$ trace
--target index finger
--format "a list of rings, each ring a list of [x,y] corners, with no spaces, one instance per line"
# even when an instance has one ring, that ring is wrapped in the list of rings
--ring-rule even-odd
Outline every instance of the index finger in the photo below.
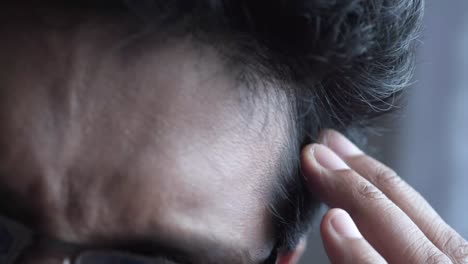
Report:
[[[321,200],[331,207],[342,208],[349,213],[364,236],[379,253],[390,263],[450,263],[449,259],[431,242],[411,219],[381,191],[370,182],[354,171],[333,152],[328,148],[322,145],[313,145],[305,148],[302,157],[302,166],[309,187],[314,194],[318,195]]]

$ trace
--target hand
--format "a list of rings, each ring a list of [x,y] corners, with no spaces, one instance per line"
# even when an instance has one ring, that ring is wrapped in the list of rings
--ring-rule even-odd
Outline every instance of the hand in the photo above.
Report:
[[[321,143],[306,147],[302,156],[302,164],[309,189],[331,208],[342,208],[329,210],[322,220],[321,233],[325,248],[332,263],[422,263],[426,264],[439,263],[468,263],[468,243],[458,233],[448,226],[423,198],[389,168],[365,154],[343,136],[334,131],[325,131],[322,137]]]

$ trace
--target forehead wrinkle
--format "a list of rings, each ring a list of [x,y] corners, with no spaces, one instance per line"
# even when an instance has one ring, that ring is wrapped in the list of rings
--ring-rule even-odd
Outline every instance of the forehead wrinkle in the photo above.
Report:
[[[251,180],[244,182],[244,189],[251,190],[266,197],[270,187],[271,180],[269,175],[273,175],[272,166],[277,147],[275,142],[281,142],[281,139],[275,139],[278,135],[277,128],[271,128],[272,122],[265,122],[275,109],[274,104],[265,104],[263,97],[258,97],[258,103],[254,105],[255,109],[248,118],[248,123],[244,113],[245,105],[240,104],[235,92],[246,92],[233,87],[231,76],[222,73],[218,64],[212,64],[215,71],[201,72],[196,70],[193,74],[195,82],[186,82],[179,79],[175,80],[183,82],[179,86],[186,86],[184,83],[197,87],[202,87],[209,90],[216,90],[215,94],[219,94],[219,98],[224,98],[228,95],[229,100],[214,100],[223,110],[215,115],[209,112],[199,120],[203,122],[211,117],[215,120],[221,119],[231,121],[213,129],[212,124],[206,124],[208,129],[198,136],[196,131],[190,129],[192,117],[180,124],[175,124],[169,119],[164,120],[168,126],[179,126],[187,128],[181,130],[177,137],[178,142],[167,140],[171,148],[163,151],[171,152],[176,151],[185,138],[192,140],[186,143],[177,156],[183,156],[192,153],[196,154],[199,159],[205,159],[206,171],[213,170],[218,174],[217,180],[221,183],[225,182],[227,176],[224,172],[227,168],[222,166],[229,166],[242,167],[246,165],[246,158],[252,163],[250,170],[250,175],[257,175],[258,180]],[[182,97],[196,102],[189,107],[190,111],[186,113],[176,111],[179,120],[185,116],[193,117],[197,107],[203,107],[203,104],[199,105],[195,97],[188,97],[182,94]],[[226,143],[234,150],[244,149],[245,154],[231,156],[227,165]],[[204,143],[209,144],[214,151],[209,154],[199,151]],[[266,198],[259,202],[263,208],[267,207]],[[179,75],[185,79],[186,74],[181,74],[182,70],[178,70]],[[185,70],[190,71],[194,68],[189,65]],[[160,59],[157,65],[161,66],[164,59]],[[186,59],[188,55],[175,54]],[[144,67],[148,69],[155,69],[155,67]],[[223,85],[216,87],[217,82]],[[222,86],[229,90],[221,90]],[[240,227],[247,223],[239,223]],[[198,61],[203,64],[208,61]],[[142,83],[151,83],[146,80]],[[162,74],[163,78],[168,75]],[[167,71],[169,66],[165,65]],[[274,114],[278,117],[278,113]]]
[[[73,152],[81,157],[81,164],[92,167],[79,169],[88,173],[87,179],[92,180],[93,167],[96,161],[89,161],[91,149],[93,159],[117,157],[125,139],[129,145],[145,148],[141,152],[132,156],[136,159],[145,156],[138,164],[126,164],[126,172],[132,172],[132,179],[136,182],[141,175],[157,178],[167,172],[170,177],[189,175],[193,178],[193,182],[185,182],[192,193],[188,193],[187,200],[192,199],[195,192],[204,193],[203,185],[192,187],[201,179],[194,177],[211,171],[213,181],[206,185],[218,184],[216,191],[218,196],[208,197],[222,199],[213,212],[206,209],[203,215],[207,217],[225,212],[233,214],[231,220],[222,215],[217,219],[211,218],[208,227],[199,227],[199,230],[222,233],[225,240],[228,233],[251,248],[259,247],[268,232],[266,200],[263,196],[268,193],[271,182],[271,166],[275,163],[276,141],[282,142],[281,126],[275,127],[276,119],[265,118],[269,115],[279,116],[273,105],[261,103],[253,104],[254,110],[245,120],[243,115],[245,107],[241,104],[236,96],[241,90],[235,88],[231,74],[224,74],[215,55],[204,57],[206,61],[200,59],[193,63],[194,58],[191,49],[183,46],[148,54],[146,58],[135,59],[132,64],[113,64],[115,60],[109,59],[100,65],[99,71],[93,73],[96,78],[88,83],[88,91],[99,90],[97,97],[93,97],[91,102],[100,106],[99,111],[89,113],[95,116],[95,131],[104,132],[109,131],[113,134],[96,134],[104,137],[105,146],[98,140],[80,141],[80,153]],[[183,168],[178,171],[163,170],[156,166],[168,166],[163,164],[164,158],[168,160],[174,157],[174,165]],[[135,231],[144,232],[142,226],[124,227],[114,223],[115,232]],[[167,221],[158,225],[170,224],[176,218],[161,220],[164,214],[163,210],[155,210],[155,218],[147,221]],[[161,192],[170,190],[176,194],[178,190],[172,191],[174,179],[162,179],[166,182],[154,182],[155,186],[167,184]],[[124,221],[133,220],[144,211],[141,206],[132,204],[134,214],[127,215]],[[94,228],[102,222],[98,214],[88,225],[86,232],[95,232]],[[185,223],[188,232],[193,231],[193,226],[203,221],[187,217]],[[100,50],[93,50],[85,54],[91,63]],[[158,84],[174,97],[162,98]],[[175,98],[180,100],[167,107],[165,105],[157,106]],[[123,136],[119,134],[124,126],[131,131]],[[153,194],[160,190],[152,186],[147,194]],[[155,203],[169,201],[163,199],[144,204],[150,206]],[[225,230],[208,228],[212,226],[224,225]],[[109,201],[109,209],[115,209],[115,201]],[[80,101],[85,112],[89,102]],[[103,129],[98,121],[112,125]],[[116,221],[117,217],[110,217],[105,223]],[[144,132],[138,131],[140,124],[144,124]],[[223,195],[230,195],[226,201],[223,205]],[[109,159],[109,167],[122,164],[114,164]],[[124,194],[120,202],[128,202]],[[158,115],[154,113],[165,110],[164,114]],[[259,95],[258,103],[265,99]],[[138,141],[150,138],[151,142]],[[108,95],[117,89],[117,94]],[[112,122],[105,120],[112,117]],[[154,153],[149,156],[146,151]],[[128,194],[136,195],[129,190]],[[100,230],[102,234],[108,230]]]
[[[214,103],[223,104],[223,107],[227,107],[230,119],[237,120],[243,118],[242,122],[234,122],[230,125],[215,130],[207,130],[208,133],[223,133],[223,130],[228,131],[237,131],[239,135],[245,135],[246,130],[250,132],[248,134],[253,142],[270,143],[268,147],[273,150],[277,148],[276,144],[285,140],[287,123],[286,118],[288,111],[288,101],[285,94],[279,91],[271,85],[263,88],[257,87],[257,92],[251,94],[251,100],[242,100],[246,95],[250,93],[242,84],[237,84],[233,74],[226,73],[223,63],[216,58],[216,53],[205,57],[206,53],[198,49],[195,56],[192,55],[193,49],[191,48],[183,47],[184,52],[174,55],[179,56],[187,56],[186,51],[191,56],[190,65],[187,66],[187,70],[180,70],[178,73],[190,71],[195,68],[194,78],[197,85],[193,85],[193,81],[189,82],[191,87],[198,87],[215,86],[221,80],[224,84],[229,83],[229,90],[219,91],[221,98],[223,93],[233,97],[236,101],[230,100],[224,100],[214,101]],[[191,94],[187,95],[181,94],[189,99],[194,106],[203,100],[196,101]],[[167,125],[171,127],[171,120],[162,118],[160,120]],[[230,140],[240,142],[241,136],[236,139],[231,133],[232,139]],[[202,62],[208,57],[208,61],[215,59],[212,63]],[[207,119],[214,113],[209,113],[203,117]],[[180,113],[179,118],[184,117],[184,113]],[[199,67],[203,64],[209,66],[207,67]],[[147,69],[154,69],[154,67],[144,67]],[[186,86],[182,82],[179,86]],[[186,76],[184,73],[178,76]],[[183,79],[176,80],[184,82]],[[245,126],[239,128],[240,124]],[[196,60],[198,63],[191,63]],[[163,77],[168,76],[163,73]],[[235,112],[239,116],[234,116]],[[193,113],[189,113],[190,117]],[[211,65],[215,67],[209,67]]]

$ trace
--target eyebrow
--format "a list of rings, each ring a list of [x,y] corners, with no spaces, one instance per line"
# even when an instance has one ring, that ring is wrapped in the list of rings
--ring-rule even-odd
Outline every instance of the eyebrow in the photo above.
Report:
[[[251,264],[255,263],[246,249],[240,249],[232,245],[228,246],[225,242],[213,239],[191,236],[184,238],[177,237],[163,238],[156,233],[136,237],[129,236],[117,238],[97,238],[96,242],[92,242],[82,245],[75,245],[81,247],[83,251],[92,250],[116,250],[124,252],[165,259],[180,264],[204,263],[209,264],[222,263],[229,264]],[[4,186],[0,186],[0,214],[20,223],[31,229],[41,237],[41,226],[30,207],[22,203],[9,189]]]
[[[149,236],[142,238],[131,238],[113,239],[109,241],[97,243],[92,246],[98,249],[114,250],[158,258],[162,258],[182,264],[199,263],[213,264],[218,263],[235,264],[244,263],[249,264],[254,263],[247,252],[226,246],[223,242],[196,237],[185,239],[176,238],[164,239],[157,236]]]

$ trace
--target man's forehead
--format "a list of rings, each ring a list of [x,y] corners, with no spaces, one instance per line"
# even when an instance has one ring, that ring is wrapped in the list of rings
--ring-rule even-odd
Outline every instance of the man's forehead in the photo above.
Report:
[[[132,57],[109,49],[106,45],[94,45],[92,41],[83,43],[73,43],[54,35],[53,43],[61,49],[55,50],[46,35],[39,43],[49,48],[44,54],[32,45],[21,43],[13,50],[0,49],[0,58],[15,59],[16,66],[0,74],[13,76],[2,83],[2,118],[4,127],[0,136],[3,174],[0,181],[24,197],[38,194],[36,208],[48,224],[46,228],[57,236],[70,240],[90,239],[94,236],[117,235],[124,232],[146,232],[152,228],[175,234],[191,233],[206,234],[223,239],[229,238],[233,244],[249,245],[257,252],[264,250],[269,231],[268,195],[273,182],[274,168],[286,136],[280,125],[286,116],[274,106],[259,102],[246,106],[242,102],[236,82],[213,51],[197,49],[183,41],[177,45],[148,50]]]

